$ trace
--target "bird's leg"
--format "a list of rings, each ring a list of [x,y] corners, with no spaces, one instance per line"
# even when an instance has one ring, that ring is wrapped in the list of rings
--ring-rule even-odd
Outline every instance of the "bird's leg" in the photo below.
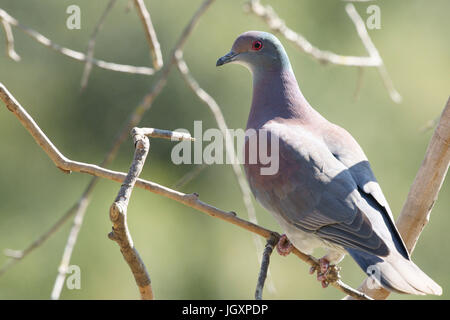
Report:
[[[280,238],[276,246],[277,252],[282,256],[287,256],[293,250],[293,246],[285,234],[283,234]]]

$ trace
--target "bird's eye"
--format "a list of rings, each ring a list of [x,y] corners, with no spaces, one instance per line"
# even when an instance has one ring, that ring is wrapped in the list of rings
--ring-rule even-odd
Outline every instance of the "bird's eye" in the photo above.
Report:
[[[259,50],[263,47],[263,45],[261,41],[257,40],[255,41],[253,41],[252,46],[252,50],[258,51]]]

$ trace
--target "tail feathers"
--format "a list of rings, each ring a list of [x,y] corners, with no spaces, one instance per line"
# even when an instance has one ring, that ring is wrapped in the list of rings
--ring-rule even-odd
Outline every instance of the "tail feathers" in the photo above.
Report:
[[[410,260],[406,259],[396,252],[392,252],[389,256],[381,258],[371,254],[357,250],[351,249],[347,249],[350,254],[364,271],[370,275],[372,280],[380,282],[382,286],[391,291],[410,294],[421,295],[429,294],[438,295],[442,295],[442,288],[422,271],[421,269]]]

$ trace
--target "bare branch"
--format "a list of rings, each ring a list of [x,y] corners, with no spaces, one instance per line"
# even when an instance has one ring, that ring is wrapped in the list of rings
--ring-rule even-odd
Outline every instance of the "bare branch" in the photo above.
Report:
[[[183,31],[174,48],[172,51],[170,61],[166,64],[165,64],[149,93],[144,96],[141,102],[130,115],[113,143],[113,146],[107,155],[105,160],[109,163],[111,158],[114,158],[120,146],[126,139],[130,130],[134,127],[136,127],[142,119],[144,115],[151,107],[155,99],[160,93],[166,84],[168,76],[173,66],[176,62],[175,55],[176,52],[182,50],[188,38],[197,24],[200,18],[209,7],[214,0],[205,0],[195,13],[188,24]]]
[[[134,136],[135,135],[143,135],[151,137],[158,138],[166,139],[174,141],[180,141],[184,140],[191,141],[195,141],[195,138],[191,137],[190,133],[172,131],[153,128],[134,128],[132,131]]]
[[[448,170],[450,161],[450,96],[449,98],[426,151],[425,157],[419,169],[397,222],[398,227],[409,251],[412,252],[423,229],[429,221],[429,217]]]
[[[17,54],[14,48],[14,38],[10,24],[5,20],[2,18],[1,11],[0,13],[0,21],[2,24],[5,33],[6,41],[6,47],[7,55],[13,60],[17,62],[21,60],[20,56]]]
[[[49,230],[40,236],[23,250],[19,250],[5,249],[4,254],[10,258],[0,269],[0,276],[4,274],[7,270],[23,259],[35,249],[42,245],[42,244],[62,226],[66,223],[76,209],[77,206],[81,205],[81,201],[80,201],[73,207],[53,225],[51,227]]]
[[[175,62],[175,52],[183,48],[188,38],[197,24],[200,18],[215,0],[205,0],[197,10],[183,31],[172,52],[170,61],[163,67],[149,93],[145,95],[141,102],[130,115],[123,125],[121,130],[116,137],[111,148],[106,155],[101,165],[103,167],[109,165],[116,156],[121,144],[126,140],[131,129],[139,124],[146,111],[150,109],[155,99],[163,89],[167,81],[168,76]],[[68,267],[72,248],[68,243],[75,243],[78,231],[83,221],[85,213],[90,201],[90,196],[98,180],[98,176],[94,176],[78,203],[83,203],[83,206],[76,206],[77,210],[70,210],[63,215],[68,218],[75,213],[74,220],[63,257],[59,271],[63,271]],[[61,279],[65,279],[66,273],[58,272],[57,282],[61,283]],[[64,259],[67,251],[69,259]],[[58,297],[60,294],[63,286],[60,286]],[[49,236],[54,233],[52,231]]]
[[[10,25],[17,27],[23,31],[32,38],[43,45],[56,51],[75,60],[83,62],[91,62],[92,64],[104,69],[119,72],[147,75],[153,75],[155,72],[153,68],[120,64],[105,61],[93,58],[89,58],[86,54],[67,48],[60,46],[36,31],[21,24],[4,10],[0,9],[0,20],[6,21]]]
[[[211,96],[199,86],[198,82],[194,79],[190,73],[187,65],[182,57],[182,52],[180,51],[176,52],[177,63],[177,67],[185,81],[191,89],[205,104],[209,108],[213,115],[219,128],[224,136],[226,137],[226,148],[227,154],[231,159],[232,167],[243,195],[243,199],[247,209],[250,220],[256,223],[256,215],[254,207],[251,201],[251,193],[244,176],[241,168],[238,163],[239,163],[232,143],[232,138],[222,112],[219,106]]]
[[[346,6],[347,13],[351,19],[354,24],[358,34],[364,46],[371,57],[379,61],[379,65],[377,69],[382,79],[384,85],[389,94],[391,99],[396,103],[400,103],[402,101],[402,97],[395,88],[386,69],[383,61],[377,49],[373,43],[368,33],[364,22],[356,10],[352,3],[348,3]]]
[[[258,300],[262,300],[262,294],[264,286],[265,281],[267,276],[267,273],[270,262],[270,257],[273,251],[273,249],[278,242],[279,241],[279,237],[278,237],[274,234],[268,239],[267,240],[266,245],[264,251],[262,255],[262,259],[257,284],[255,292],[255,299]]]
[[[338,55],[332,52],[322,50],[312,45],[305,37],[286,26],[285,22],[279,18],[275,11],[269,6],[263,6],[259,0],[250,0],[245,5],[244,9],[248,12],[252,13],[264,20],[272,31],[277,32],[293,43],[302,51],[322,63],[329,63],[346,66],[371,67],[376,67],[382,79],[383,83],[391,98],[394,102],[399,103],[402,101],[402,97],[395,88],[384,65],[384,63],[369,35],[362,19],[357,12],[353,4],[349,2],[346,6],[347,13],[354,24],[358,34],[369,55],[368,57],[348,56]]]
[[[147,9],[143,0],[134,0],[134,3],[142,22],[146,36],[150,49],[153,62],[153,67],[154,65],[155,70],[159,70],[163,65],[163,60],[159,42],[158,41],[156,33],[152,23],[150,15]]]
[[[248,12],[252,13],[261,18],[266,22],[271,30],[279,33],[298,47],[303,52],[309,55],[321,63],[329,63],[338,65],[370,67],[379,66],[381,61],[375,57],[342,56],[329,51],[325,51],[318,48],[313,45],[302,35],[287,27],[285,23],[276,13],[270,5],[264,6],[258,0],[251,0],[245,4],[244,9]]]
[[[113,171],[99,166],[71,160],[66,157],[58,150],[21,105],[16,100],[0,82],[0,99],[3,100],[9,110],[13,113],[32,136],[36,142],[46,153],[58,168],[64,172],[69,173],[73,171],[88,174],[122,183],[124,182],[127,176],[125,173]],[[268,239],[277,233],[262,227],[249,221],[237,217],[236,213],[223,211],[200,200],[198,194],[185,194],[150,181],[137,178],[135,182],[136,186],[157,194],[164,196],[216,218],[223,220]],[[370,299],[369,297],[347,286],[339,279],[339,275],[337,271],[327,274],[327,280],[334,286],[345,293],[359,299]],[[304,254],[294,247],[292,253],[315,268],[319,268],[318,260],[309,255]]]
[[[32,118],[26,111],[14,98],[4,86],[0,82],[0,99],[3,100],[9,110],[13,113],[32,136],[36,142],[44,151],[59,169],[65,173],[77,172],[84,173],[122,183],[126,177],[125,173],[110,170],[96,165],[74,161],[67,158],[57,149]],[[136,186],[147,190],[157,194],[162,195],[207,213],[212,216],[231,222],[268,239],[273,232],[259,226],[236,217],[235,213],[223,211],[198,200],[198,195],[194,194],[184,194],[152,182],[137,178],[136,182]]]
[[[132,191],[138,177],[142,171],[150,146],[149,139],[138,130],[133,130],[132,134],[135,145],[135,151],[134,158],[127,175],[122,185],[114,202],[110,208],[110,219],[113,224],[112,230],[109,234],[108,237],[119,245],[121,253],[128,264],[134,276],[137,285],[141,294],[141,299],[146,300],[153,300],[153,295],[151,281],[144,263],[140,257],[138,252],[135,247],[127,224],[127,210]]]
[[[67,274],[70,263],[71,256],[75,246],[77,240],[78,234],[81,228],[82,222],[82,216],[77,215],[73,222],[73,225],[70,231],[69,235],[58,270],[58,274],[52,290],[51,297],[52,300],[58,300],[64,284],[65,278]],[[85,211],[88,203],[84,194],[79,201],[74,207],[75,212]],[[58,222],[62,222],[55,226],[50,229],[51,233],[46,233],[47,238],[57,230],[69,218],[69,214],[65,214]]]
[[[425,156],[409,192],[405,203],[396,223],[400,233],[410,253],[412,253],[421,233],[429,220],[430,214],[448,170],[450,161],[450,96],[426,151]],[[363,292],[376,299],[386,299],[391,293],[383,288],[375,289],[371,289],[367,284],[367,278],[359,288]],[[347,300],[351,297],[345,297]]]
[[[213,115],[217,124],[225,139],[225,146],[227,155],[231,161],[233,171],[241,191],[244,204],[248,214],[249,220],[256,224],[258,223],[254,206],[251,199],[251,192],[243,173],[238,158],[234,149],[233,140],[220,107],[214,99],[204,90],[200,86],[191,74],[187,65],[183,59],[183,55],[182,51],[177,51],[175,55],[177,62],[177,67],[188,86],[209,109]],[[254,241],[257,251],[257,257],[262,256],[263,246],[263,242],[258,237],[254,236]],[[269,284],[273,289],[273,282]]]
[[[92,33],[88,43],[87,56],[87,61],[83,73],[81,83],[81,90],[84,90],[86,88],[88,81],[92,68],[92,60],[94,55],[94,51],[96,43],[96,39],[99,32],[100,31],[107,16],[116,2],[116,0],[110,0],[95,27],[93,33]]]

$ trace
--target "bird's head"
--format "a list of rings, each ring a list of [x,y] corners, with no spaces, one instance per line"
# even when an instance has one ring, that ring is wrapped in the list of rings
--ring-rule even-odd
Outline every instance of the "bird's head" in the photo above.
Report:
[[[260,31],[249,31],[240,35],[235,41],[230,52],[217,60],[216,66],[221,66],[227,63],[238,63],[244,65],[252,72],[259,71],[278,71],[287,68],[291,68],[287,55],[280,41],[273,35],[269,33]]]

